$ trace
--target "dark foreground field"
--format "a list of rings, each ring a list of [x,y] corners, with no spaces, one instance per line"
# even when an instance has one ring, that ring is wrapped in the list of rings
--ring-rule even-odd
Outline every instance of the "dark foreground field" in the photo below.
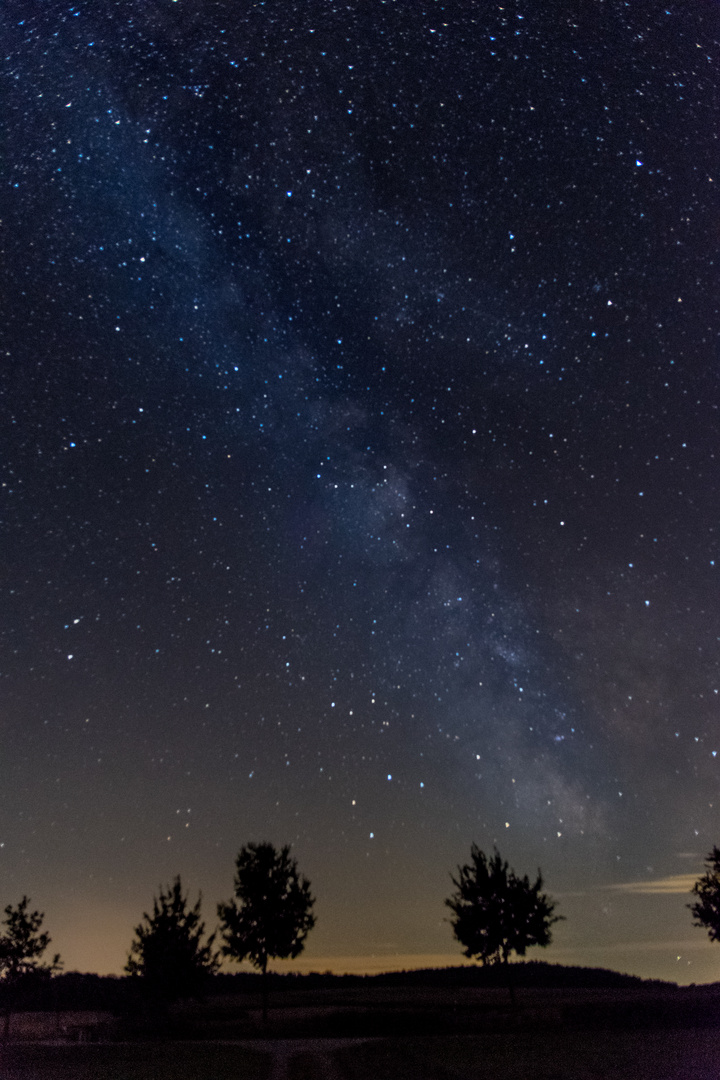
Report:
[[[19,1013],[13,1018],[12,1041],[1,1054],[1,1080],[315,1080],[617,1080],[720,1080],[720,987],[679,988],[669,984],[639,984],[612,987],[519,987],[517,1008],[511,1007],[506,989],[468,985],[292,984],[272,994],[269,1021],[263,1024],[257,991],[210,996],[203,1002],[179,1006],[163,1017],[149,1017],[144,1010],[125,1013],[62,1010]]]
[[[675,1080],[717,1080],[720,1075],[720,1042],[714,1030],[688,1028],[666,1032],[523,1032],[469,1036],[421,1036],[398,1039],[375,1039],[343,1046],[334,1040],[296,1040],[248,1045],[182,1043],[119,1045],[17,1045],[6,1051],[1,1074],[5,1080],[282,1080],[443,1080]]]

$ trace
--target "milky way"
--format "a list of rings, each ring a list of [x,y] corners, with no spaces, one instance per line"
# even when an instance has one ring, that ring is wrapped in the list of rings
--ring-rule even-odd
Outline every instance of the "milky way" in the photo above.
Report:
[[[289,842],[318,896],[318,927],[307,943],[317,956],[454,952],[442,905],[456,862],[495,842],[520,872],[540,866],[568,918],[555,935],[565,949],[659,941],[664,975],[678,977],[675,943],[693,938],[684,904],[628,911],[609,888],[693,874],[718,836],[717,277],[711,238],[717,219],[717,6],[708,4],[483,5],[224,3],[207,0],[129,1],[112,5],[15,4],[0,15],[5,113],[2,292],[2,819],[3,904],[30,892],[73,966],[118,971],[143,904],[177,872],[212,905],[230,893],[234,852],[248,839]]]

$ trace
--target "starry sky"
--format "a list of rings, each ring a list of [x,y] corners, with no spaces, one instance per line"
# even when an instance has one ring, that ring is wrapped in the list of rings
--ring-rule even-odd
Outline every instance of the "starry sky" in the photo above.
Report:
[[[565,919],[541,959],[606,966],[688,982],[720,977],[720,953],[690,921],[687,891],[720,833],[718,615],[718,46],[720,11],[715,0],[494,3],[172,0],[32,4],[19,0],[0,11],[3,111],[0,348],[1,476],[0,857],[3,905],[30,894],[69,969],[118,973],[151,895],[178,873],[212,926],[217,901],[230,898],[235,854],[249,839],[289,843],[317,898],[317,922],[302,959],[308,967],[355,971],[461,960],[442,903],[473,841],[533,875],[539,865]]]

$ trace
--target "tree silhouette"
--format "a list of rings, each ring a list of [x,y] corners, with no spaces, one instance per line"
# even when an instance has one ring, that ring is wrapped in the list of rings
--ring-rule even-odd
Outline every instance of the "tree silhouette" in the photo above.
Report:
[[[160,1003],[193,996],[201,990],[208,975],[213,974],[219,966],[219,956],[213,949],[215,934],[211,935],[203,945],[205,926],[200,917],[201,895],[192,909],[188,907],[187,895],[183,895],[179,874],[165,891],[160,886],[159,897],[153,897],[153,914],[144,913],[143,920],[135,929],[136,939],[132,942],[125,970],[129,975],[142,978],[150,997]]]
[[[279,851],[269,842],[246,844],[237,854],[234,884],[235,898],[228,903],[220,903],[217,908],[224,942],[222,953],[238,962],[247,959],[263,973],[263,1020],[267,1020],[267,963],[271,958],[295,958],[302,952],[307,934],[316,922],[312,910],[314,903],[309,881],[298,874],[296,861],[290,857],[290,848],[286,845]]]
[[[50,963],[42,963],[41,958],[51,942],[50,934],[40,931],[45,915],[38,911],[29,911],[29,898],[24,896],[17,906],[7,905],[4,910],[5,918],[1,923],[6,929],[0,936],[0,973],[7,992],[4,1013],[3,1041],[7,1041],[12,1008],[11,995],[25,982],[37,976],[49,977],[61,969],[60,955],[56,954]]]
[[[698,898],[695,902],[687,905],[694,916],[693,925],[704,927],[707,931],[711,941],[720,940],[720,850],[715,845],[705,860],[706,871],[694,885],[691,891]]]
[[[513,1003],[515,998],[509,963],[510,954],[524,955],[527,948],[533,945],[547,946],[551,940],[550,927],[562,917],[554,915],[555,903],[542,893],[543,881],[540,872],[533,885],[527,876],[519,878],[495,848],[491,859],[473,843],[471,849],[472,864],[458,867],[458,878],[450,876],[457,890],[445,903],[453,913],[451,920],[455,937],[463,945],[466,956],[475,958],[484,964],[503,963]]]

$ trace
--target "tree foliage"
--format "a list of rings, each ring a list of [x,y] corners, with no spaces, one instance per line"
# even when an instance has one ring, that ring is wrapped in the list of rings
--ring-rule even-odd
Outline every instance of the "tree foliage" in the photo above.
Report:
[[[445,901],[453,914],[451,921],[456,939],[464,946],[465,955],[479,960],[484,964],[500,962],[507,963],[512,952],[523,957],[528,947],[535,945],[546,946],[552,941],[550,927],[562,917],[554,915],[555,903],[542,893],[543,881],[540,873],[532,885],[527,875],[519,878],[495,848],[493,857],[488,856],[473,843],[471,850],[471,864],[458,867],[458,876],[451,879],[458,891]]]
[[[307,935],[316,922],[312,910],[314,903],[309,881],[298,873],[296,860],[292,859],[287,845],[278,851],[271,843],[247,843],[237,855],[234,883],[234,899],[217,907],[224,941],[223,954],[239,962],[246,959],[264,973],[270,958],[295,958],[301,953]]]
[[[17,984],[22,978],[35,974],[50,975],[60,970],[60,957],[57,953],[50,963],[42,963],[41,958],[52,941],[48,933],[40,931],[45,915],[38,911],[29,911],[29,898],[25,895],[17,906],[7,905],[4,910],[5,918],[1,923],[6,929],[0,936],[0,970],[3,980],[9,984]]]
[[[0,935],[0,974],[5,992],[3,1006],[4,1018],[2,1042],[7,1042],[10,1031],[10,1019],[16,996],[22,987],[36,978],[47,978],[61,970],[60,957],[57,953],[49,964],[41,960],[51,941],[49,934],[41,929],[44,918],[43,912],[29,910],[30,899],[24,895],[16,907],[9,905],[4,908],[5,917],[1,924],[6,928]]]
[[[694,903],[687,905],[694,916],[693,924],[706,929],[712,942],[720,939],[720,849],[715,845],[705,860],[706,871],[694,885],[691,891],[697,898]]]
[[[135,929],[136,939],[132,942],[125,971],[132,976],[141,977],[151,995],[160,1000],[169,1001],[192,996],[200,991],[207,976],[215,972],[219,965],[219,957],[213,947],[215,938],[213,933],[204,943],[205,925],[201,920],[201,895],[193,907],[189,908],[187,894],[183,895],[180,876],[165,890],[160,886],[159,896],[153,898],[153,914],[144,913],[143,920]]]

